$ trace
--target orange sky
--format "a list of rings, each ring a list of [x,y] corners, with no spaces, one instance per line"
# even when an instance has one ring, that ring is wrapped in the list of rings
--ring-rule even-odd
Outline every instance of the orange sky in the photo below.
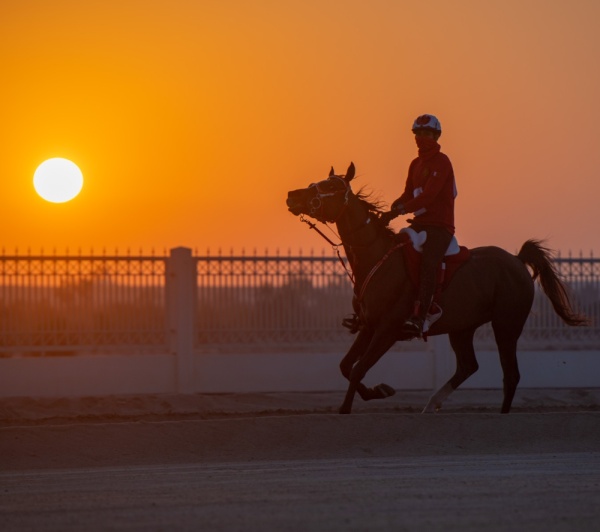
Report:
[[[417,154],[410,128],[415,115],[431,112],[439,117],[445,132],[439,142],[454,164],[459,192],[456,207],[458,241],[469,246],[495,244],[515,252],[526,238],[545,238],[557,250],[599,254],[600,200],[600,71],[598,67],[600,3],[595,0],[430,0],[423,2],[396,0],[125,0],[119,3],[94,0],[3,0],[0,6],[0,207],[3,223],[1,245],[6,251],[125,250],[161,251],[180,245],[210,251],[322,250],[324,243],[285,209],[286,192],[327,176],[331,164],[342,173],[352,159],[360,180],[388,203],[401,194],[409,161]],[[86,183],[80,196],[66,204],[49,204],[37,196],[31,183],[36,166],[49,157],[66,157],[80,166]]]

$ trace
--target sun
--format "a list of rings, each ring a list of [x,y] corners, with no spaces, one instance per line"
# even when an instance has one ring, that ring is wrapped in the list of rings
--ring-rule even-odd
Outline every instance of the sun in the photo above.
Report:
[[[79,194],[83,186],[83,177],[82,173],[76,164],[67,159],[61,158],[52,158],[41,163],[35,171],[33,181],[34,187],[39,196],[47,201],[55,203],[62,203],[70,201]]]

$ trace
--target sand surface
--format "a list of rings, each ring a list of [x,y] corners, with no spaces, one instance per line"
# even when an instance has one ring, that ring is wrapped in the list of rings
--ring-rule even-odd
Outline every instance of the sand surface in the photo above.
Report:
[[[348,530],[594,530],[600,519],[600,389],[548,390],[518,390],[513,414],[498,414],[502,393],[498,390],[466,390],[455,393],[439,414],[419,414],[431,392],[400,392],[387,400],[365,403],[357,399],[353,415],[337,415],[342,393],[227,394],[179,396],[136,396],[42,399],[20,398],[0,400],[0,528],[4,531],[37,530],[304,530],[319,531]]]
[[[280,392],[276,393],[161,395],[133,395],[90,397],[32,398],[23,397],[11,398],[0,398],[0,427],[49,424],[176,420],[195,419],[227,419],[244,417],[289,416],[316,414],[336,414],[344,396],[343,392]],[[512,408],[513,413],[600,412],[600,389],[575,388],[571,389],[518,389]],[[364,402],[357,395],[353,408],[353,413],[420,413],[432,392],[428,390],[416,391],[396,391],[395,395],[386,399]],[[502,398],[502,390],[475,390],[466,389],[455,391],[444,404],[441,413],[499,413]]]
[[[0,468],[11,469],[152,463],[162,462],[326,458],[375,454],[379,456],[472,452],[547,451],[558,450],[568,452],[600,449],[600,389],[532,389],[519,391],[511,415],[498,415],[502,392],[498,390],[467,390],[455,392],[437,415],[419,414],[429,395],[429,391],[400,392],[388,399],[366,402],[357,398],[352,415],[339,416],[337,410],[343,398],[343,393],[298,393],[128,396],[75,398],[14,398],[0,400]]]

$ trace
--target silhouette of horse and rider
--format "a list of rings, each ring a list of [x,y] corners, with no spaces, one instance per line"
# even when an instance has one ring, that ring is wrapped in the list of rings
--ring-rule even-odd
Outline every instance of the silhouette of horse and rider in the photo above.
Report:
[[[509,413],[520,377],[517,359],[517,344],[532,306],[534,295],[534,281],[538,280],[558,316],[569,326],[585,325],[588,320],[574,311],[566,290],[555,268],[550,251],[538,240],[527,240],[516,256],[494,245],[467,250],[457,246],[454,237],[454,203],[456,187],[452,165],[437,143],[441,132],[439,121],[431,115],[420,115],[412,125],[420,155],[410,165],[404,193],[393,203],[390,212],[384,212],[363,193],[351,190],[356,167],[351,163],[345,175],[337,175],[332,168],[327,178],[302,189],[290,191],[287,198],[288,210],[295,215],[308,216],[320,222],[335,224],[354,279],[353,305],[355,318],[345,324],[358,335],[340,364],[340,370],[350,383],[339,413],[350,413],[356,391],[365,400],[389,397],[396,391],[384,383],[369,389],[362,381],[367,372],[396,342],[426,335],[448,335],[456,360],[456,372],[428,401],[423,412],[433,412],[441,408],[443,401],[478,369],[473,340],[476,330],[485,323],[491,322],[503,373],[504,396],[500,412]],[[460,253],[460,259],[449,257],[445,260],[455,262],[454,273],[440,284],[440,266],[450,248]],[[395,232],[387,226],[397,215],[414,213],[408,231]],[[415,267],[414,245],[422,249]]]

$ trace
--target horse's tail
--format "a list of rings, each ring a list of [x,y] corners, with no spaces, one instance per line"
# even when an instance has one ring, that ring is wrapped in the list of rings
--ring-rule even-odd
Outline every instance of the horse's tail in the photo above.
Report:
[[[534,281],[538,278],[544,292],[550,300],[555,311],[566,324],[572,326],[589,325],[589,320],[584,316],[574,312],[570,299],[565,286],[561,280],[555,265],[552,259],[552,255],[550,250],[542,245],[543,243],[537,240],[528,240],[523,245],[517,256],[521,261],[532,269],[533,273],[532,277]]]

